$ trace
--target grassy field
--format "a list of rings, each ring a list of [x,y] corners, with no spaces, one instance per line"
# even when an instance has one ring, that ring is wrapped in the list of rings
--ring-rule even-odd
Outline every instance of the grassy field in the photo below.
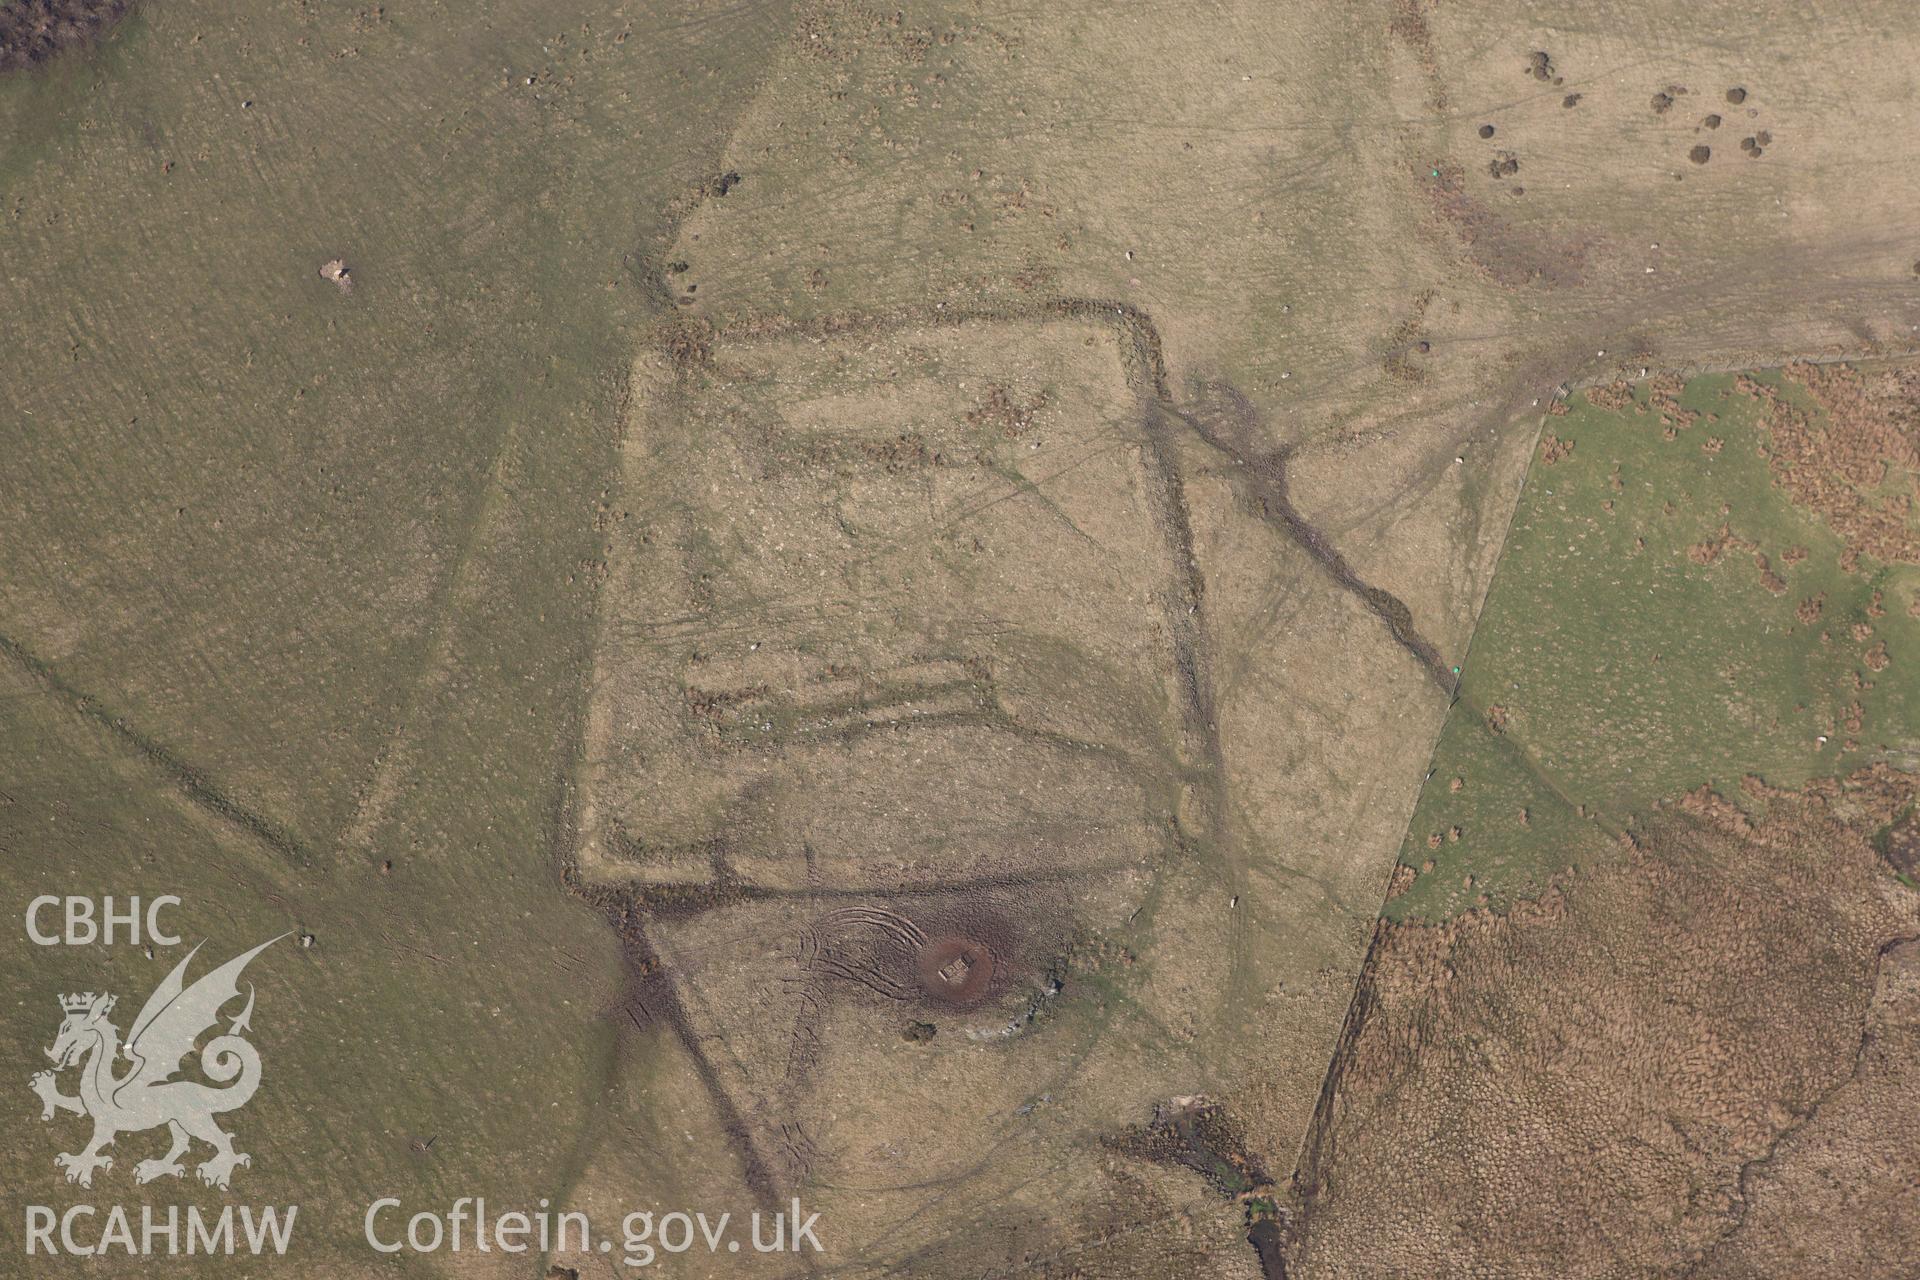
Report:
[[[648,269],[778,25],[722,14],[633,36],[644,11],[599,5],[304,7],[141,6],[96,49],[0,81],[0,253],[8,374],[0,386],[7,533],[0,541],[0,880],[11,919],[39,892],[181,894],[186,939],[210,938],[202,964],[289,929],[313,934],[310,950],[286,941],[255,964],[266,1087],[235,1127],[256,1161],[234,1184],[249,1201],[302,1203],[301,1254],[314,1267],[367,1263],[357,1214],[378,1193],[425,1201],[472,1193],[524,1205],[566,1186],[613,1056],[602,1004],[618,982],[618,955],[593,914],[558,892],[558,865],[604,495],[633,331],[661,312]],[[0,1020],[21,1052],[51,1042],[60,991],[113,988],[127,1018],[170,965],[132,950],[38,951],[10,927],[0,948],[19,989]],[[43,1203],[62,1186],[51,1157],[80,1143],[79,1122],[38,1125],[20,1057],[20,1118],[0,1152],[8,1186]],[[196,1183],[133,1189],[130,1165],[164,1134],[125,1137],[96,1198],[220,1201]],[[349,264],[350,291],[319,274],[335,256]]]
[[[1642,384],[1577,395],[1548,423],[1400,861],[1423,873],[1386,908],[1390,917],[1446,915],[1485,896],[1502,901],[1537,890],[1554,870],[1611,856],[1619,836],[1650,816],[1655,806],[1704,785],[1738,800],[1745,775],[1787,788],[1880,761],[1910,768],[1920,755],[1920,685],[1902,672],[1920,645],[1920,621],[1911,611],[1920,576],[1915,565],[1849,557],[1846,543],[1818,513],[1795,505],[1770,471],[1766,403],[1731,374],[1699,376],[1680,388]],[[1833,429],[1804,387],[1774,370],[1755,380]],[[1895,471],[1885,482],[1893,490],[1912,481]]]

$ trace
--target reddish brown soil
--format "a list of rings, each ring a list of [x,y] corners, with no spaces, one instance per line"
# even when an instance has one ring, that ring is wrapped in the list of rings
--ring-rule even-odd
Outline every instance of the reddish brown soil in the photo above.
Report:
[[[1575,441],[1558,437],[1549,433],[1543,436],[1540,446],[1540,461],[1543,466],[1551,466],[1569,456],[1575,448]]]
[[[1746,1210],[1738,1226],[1690,1274],[1697,1280],[1774,1280],[1785,1276],[1901,1280],[1912,1274],[1920,1232],[1920,1112],[1912,1104],[1920,1092],[1920,943],[1893,946],[1881,957],[1876,989],[1850,1076],[1765,1158],[1744,1168],[1740,1180]]]
[[[1864,373],[1847,365],[1819,366],[1798,363],[1787,370],[1790,380],[1806,390],[1822,413],[1810,414],[1764,383],[1742,377],[1739,389],[1763,402],[1769,436],[1767,455],[1774,480],[1795,503],[1818,513],[1846,542],[1850,552],[1888,562],[1920,563],[1920,528],[1916,528],[1914,506],[1920,483],[1920,371],[1905,367]]]
[[[977,1002],[991,986],[995,968],[993,953],[984,943],[962,936],[948,936],[932,939],[918,950],[914,963],[915,978],[921,990],[931,999],[943,1004],[963,1006]]]
[[[1920,1249],[1911,1099],[1920,1004],[1906,942],[1920,936],[1920,896],[1896,882],[1872,838],[1913,801],[1915,777],[1881,768],[1788,794],[1750,780],[1747,800],[1761,821],[1704,789],[1667,807],[1616,863],[1571,879],[1505,915],[1479,910],[1442,925],[1381,925],[1297,1180],[1301,1232],[1289,1272],[1298,1276],[1894,1276]],[[1903,1004],[1885,1000],[1888,956],[1901,958]]]

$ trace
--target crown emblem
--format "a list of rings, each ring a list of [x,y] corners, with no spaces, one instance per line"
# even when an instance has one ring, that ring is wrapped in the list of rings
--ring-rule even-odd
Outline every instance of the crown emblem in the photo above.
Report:
[[[197,944],[147,996],[122,1043],[118,1028],[108,1018],[118,998],[105,990],[57,994],[64,1016],[53,1044],[42,1052],[52,1067],[31,1076],[31,1089],[40,1098],[42,1122],[62,1112],[92,1117],[92,1137],[83,1148],[54,1158],[69,1183],[90,1187],[96,1174],[112,1169],[115,1157],[104,1152],[120,1137],[165,1126],[175,1141],[162,1157],[138,1162],[132,1170],[136,1184],[185,1174],[181,1159],[193,1139],[213,1147],[213,1155],[196,1169],[202,1184],[226,1190],[235,1168],[251,1164],[251,1156],[234,1149],[233,1136],[216,1126],[215,1117],[239,1109],[253,1097],[261,1079],[260,1053],[242,1033],[249,1031],[254,1005],[253,985],[239,981],[244,968],[278,938],[257,945],[189,983],[185,981]],[[199,1071],[210,1083],[172,1081],[197,1046]],[[78,1095],[63,1093],[57,1076],[73,1069],[81,1075]],[[221,1010],[245,994],[245,1009],[228,1021]],[[125,1057],[130,1066],[116,1070],[115,1060]]]

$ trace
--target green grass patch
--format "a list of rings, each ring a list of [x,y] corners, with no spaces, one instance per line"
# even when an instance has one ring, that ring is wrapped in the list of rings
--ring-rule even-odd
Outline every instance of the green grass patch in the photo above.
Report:
[[[1920,684],[1901,676],[1920,639],[1920,623],[1907,614],[1917,577],[1911,567],[1861,563],[1843,570],[1841,542],[1814,513],[1794,507],[1771,479],[1759,402],[1738,390],[1733,375],[1711,375],[1687,384],[1678,406],[1699,416],[1683,426],[1651,404],[1648,386],[1637,386],[1632,404],[1608,409],[1581,395],[1548,422],[1498,569],[1401,860],[1423,873],[1385,908],[1389,917],[1435,916],[1537,890],[1555,870],[1605,856],[1659,802],[1705,784],[1730,796],[1747,773],[1787,787],[1879,760],[1912,763],[1920,717]],[[1768,372],[1757,376],[1791,396],[1798,390]]]

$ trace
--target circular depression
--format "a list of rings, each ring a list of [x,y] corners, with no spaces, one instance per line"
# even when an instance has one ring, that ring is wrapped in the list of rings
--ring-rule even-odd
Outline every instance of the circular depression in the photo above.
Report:
[[[919,948],[914,959],[915,978],[920,988],[929,998],[944,1004],[959,1006],[972,1004],[985,995],[994,976],[995,962],[992,951],[986,944],[963,935],[946,935],[931,939]]]

